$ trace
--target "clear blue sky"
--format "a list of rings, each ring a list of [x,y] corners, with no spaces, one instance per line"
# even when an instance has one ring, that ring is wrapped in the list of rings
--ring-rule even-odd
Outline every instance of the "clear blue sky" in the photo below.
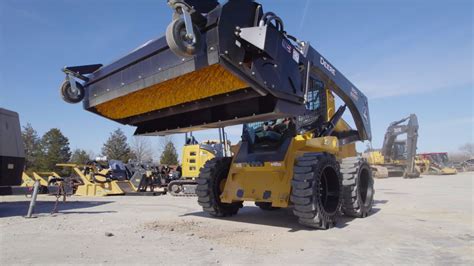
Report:
[[[370,105],[374,147],[380,147],[386,127],[390,122],[415,112],[419,116],[420,128],[419,151],[456,151],[461,144],[473,141],[473,0],[436,1],[430,0],[341,0],[337,1],[323,0],[261,0],[266,11],[274,11],[283,18],[288,32],[310,42],[370,98]],[[64,77],[59,69],[65,65],[76,65],[96,63],[106,64],[126,54],[146,41],[162,36],[171,18],[171,11],[164,0],[41,0],[0,0],[0,106],[20,113],[22,124],[30,123],[41,134],[54,127],[60,128],[70,140],[71,148],[81,148],[98,153],[102,144],[113,130],[120,127],[131,137],[133,127],[126,127],[84,111],[81,105],[68,105],[59,98],[58,87]],[[228,131],[235,143],[240,133],[237,127]],[[183,144],[183,136],[174,136],[179,147]],[[213,138],[202,133],[197,135],[198,139]],[[158,147],[158,139],[153,137],[154,148]]]

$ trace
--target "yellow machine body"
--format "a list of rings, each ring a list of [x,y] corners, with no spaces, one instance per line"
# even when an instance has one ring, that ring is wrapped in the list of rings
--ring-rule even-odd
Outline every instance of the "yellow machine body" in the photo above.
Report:
[[[372,165],[381,165],[385,163],[385,159],[381,152],[379,151],[372,151],[367,153],[366,152],[365,157],[366,157],[369,164]]]
[[[86,173],[85,170],[87,168],[91,169],[95,173],[106,175],[108,171],[107,169],[99,171],[92,166],[88,165],[68,164],[57,164],[61,167],[72,168],[73,172],[73,175],[77,176],[81,180],[81,184],[77,186],[77,188],[74,195],[81,196],[95,197],[117,195],[123,195],[128,192],[134,192],[134,188],[129,181],[120,181],[114,180],[108,181],[104,178],[100,176],[97,176],[96,179],[101,181],[100,183],[94,182],[91,173]]]
[[[182,152],[182,177],[185,179],[192,179],[192,180],[196,179],[199,175],[200,170],[208,160],[215,158],[215,154],[210,151],[203,149],[199,143],[194,145],[184,145]]]
[[[357,154],[354,143],[340,146],[338,138],[333,136],[314,138],[312,133],[307,133],[303,135],[298,135],[293,138],[287,150],[283,161],[264,162],[260,165],[241,163],[232,163],[229,173],[225,181],[220,198],[222,203],[230,203],[238,201],[270,202],[273,207],[288,207],[291,189],[291,181],[293,177],[293,170],[295,159],[309,152],[325,152],[335,155],[338,160],[343,158],[356,156]],[[328,117],[332,117],[335,111],[335,102],[331,92],[327,91],[327,107]],[[348,124],[342,119],[335,126],[335,131],[343,131],[349,128]],[[243,192],[240,198],[236,195]]]

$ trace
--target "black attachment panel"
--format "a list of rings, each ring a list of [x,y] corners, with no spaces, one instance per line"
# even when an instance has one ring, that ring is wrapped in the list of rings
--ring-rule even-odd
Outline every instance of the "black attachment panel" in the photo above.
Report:
[[[214,9],[219,5],[219,2],[216,0],[184,0],[182,1],[186,3],[190,6],[194,8],[197,12],[202,13],[208,13]]]
[[[83,75],[88,74],[90,74],[96,71],[102,67],[104,65],[100,64],[95,64],[91,65],[75,66],[73,66],[64,68],[65,72],[69,71],[74,73],[77,74]]]

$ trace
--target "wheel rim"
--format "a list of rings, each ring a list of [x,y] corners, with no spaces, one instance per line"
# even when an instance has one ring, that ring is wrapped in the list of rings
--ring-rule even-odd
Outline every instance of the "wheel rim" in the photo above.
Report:
[[[179,33],[180,39],[183,45],[187,48],[192,48],[194,45],[193,39],[188,38],[187,36],[187,32],[185,28],[182,28]]]
[[[336,172],[332,167],[326,167],[322,172],[320,180],[320,193],[319,195],[322,203],[322,207],[326,213],[332,213],[336,212],[339,205],[341,187],[340,189],[339,177]]]
[[[81,95],[81,93],[79,89],[77,88],[75,93],[70,85],[67,88],[66,92],[69,98],[74,99],[79,99]]]
[[[371,184],[370,173],[368,169],[364,168],[362,168],[360,172],[359,179],[359,183],[358,188],[359,186],[358,192],[361,200],[364,206],[365,206],[369,205],[373,194],[373,189]]]
[[[175,184],[176,185],[172,185],[171,187],[171,191],[174,193],[179,193],[181,191],[180,186]]]

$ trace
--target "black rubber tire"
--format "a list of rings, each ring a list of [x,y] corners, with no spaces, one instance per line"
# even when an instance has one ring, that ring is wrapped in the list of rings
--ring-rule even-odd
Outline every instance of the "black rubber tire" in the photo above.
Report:
[[[295,164],[292,183],[292,190],[290,199],[294,206],[293,212],[298,218],[299,223],[305,226],[320,229],[329,229],[335,225],[342,203],[342,178],[339,169],[339,165],[334,156],[326,153],[307,153],[295,160]]]
[[[255,205],[261,209],[261,210],[268,211],[272,211],[282,209],[279,207],[273,207],[271,203],[269,202],[255,202]]]
[[[171,51],[175,54],[180,57],[192,57],[198,53],[202,46],[202,37],[199,28],[195,25],[193,25],[193,28],[196,40],[196,43],[192,44],[184,39],[186,32],[184,19],[182,17],[171,22],[167,28],[166,33],[166,40],[169,47]]]
[[[343,178],[343,204],[342,211],[347,216],[358,218],[364,218],[368,216],[372,209],[374,196],[375,192],[374,187],[374,181],[371,169],[368,163],[362,157],[349,157],[343,159],[341,165],[341,171]]]
[[[206,162],[203,168],[201,168],[199,176],[197,180],[198,185],[196,189],[196,193],[198,196],[198,204],[203,207],[203,210],[211,215],[217,217],[223,217],[235,215],[243,205],[242,202],[237,202],[229,204],[227,203],[222,203],[220,199],[221,192],[220,183],[227,178],[232,160],[232,158],[215,158]]]
[[[76,81],[76,87],[79,91],[79,94],[74,94],[71,90],[71,86],[69,81],[68,80],[64,80],[60,88],[60,93],[62,98],[65,102],[73,104],[81,102],[84,99],[85,95],[85,91],[84,86],[80,83]]]

